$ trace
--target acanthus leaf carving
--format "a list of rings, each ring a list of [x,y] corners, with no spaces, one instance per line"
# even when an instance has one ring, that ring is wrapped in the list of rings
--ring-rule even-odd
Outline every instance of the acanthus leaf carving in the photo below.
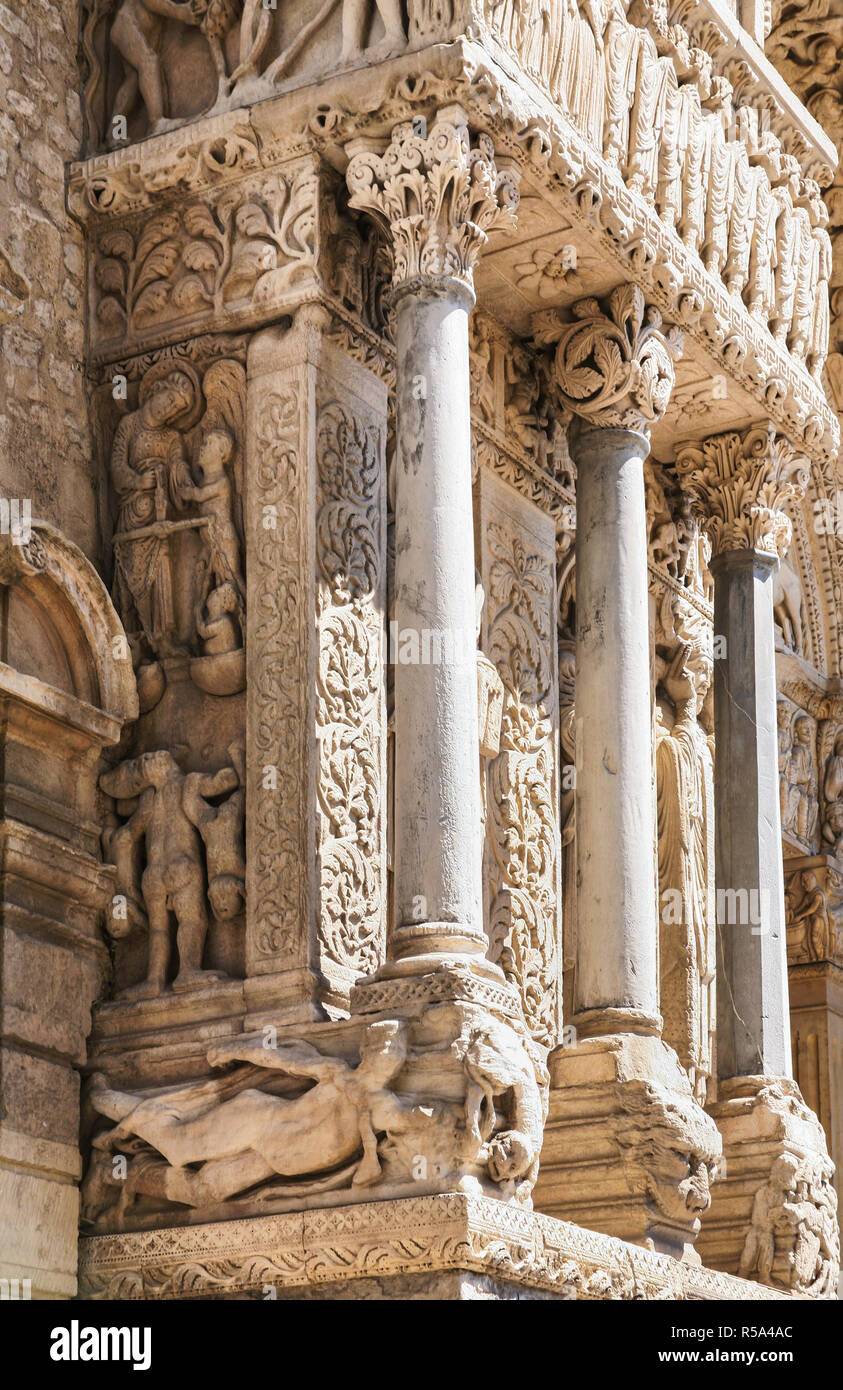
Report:
[[[663,329],[661,313],[646,303],[642,289],[632,283],[619,286],[607,298],[605,307],[595,299],[582,300],[573,306],[574,322],[561,327],[556,353],[557,382],[562,401],[586,423],[647,431],[666,411],[675,376],[674,363],[682,351],[683,335],[678,328]]]
[[[385,151],[354,141],[348,147],[350,159],[347,175],[351,206],[376,216],[391,230],[394,253],[393,286],[426,275],[453,277],[471,286],[475,263],[492,230],[513,230],[519,198],[517,170],[497,165],[492,140],[484,133],[472,139],[464,113],[458,107],[440,110],[428,133],[426,123],[405,122],[396,126]]]
[[[683,486],[687,489],[711,542],[713,557],[730,550],[751,549],[779,558],[788,553],[793,529],[784,507],[787,501],[800,499],[808,482],[807,460],[767,422],[740,433],[731,432],[716,436],[697,444],[682,444],[676,450],[676,466]]]

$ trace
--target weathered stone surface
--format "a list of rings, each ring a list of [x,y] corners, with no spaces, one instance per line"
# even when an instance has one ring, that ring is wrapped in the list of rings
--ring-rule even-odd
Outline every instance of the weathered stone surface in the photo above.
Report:
[[[42,1297],[71,1296],[78,1217],[86,1297],[393,1299],[832,1298],[840,1259],[830,1153],[839,1156],[839,942],[843,895],[843,675],[837,187],[832,184],[838,135],[837,0],[803,23],[800,6],[739,9],[751,36],[718,7],[491,0],[318,0],[275,6],[252,0],[83,0],[79,6],[0,7],[0,445],[6,445],[0,509],[0,1156],[7,1269]],[[771,24],[778,76],[758,50]]]

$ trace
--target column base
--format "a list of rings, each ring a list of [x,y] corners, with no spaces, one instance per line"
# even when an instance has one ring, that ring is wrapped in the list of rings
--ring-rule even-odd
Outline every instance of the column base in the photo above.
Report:
[[[704,1217],[698,1247],[703,1260],[714,1268],[740,1275],[803,1297],[834,1298],[837,1286],[840,1252],[836,1194],[832,1185],[833,1168],[822,1127],[816,1115],[806,1106],[796,1083],[787,1078],[747,1077],[721,1081],[718,1101],[707,1108],[722,1134],[724,1155],[721,1178],[714,1187],[711,1208]]]
[[[115,1236],[83,1237],[80,1243],[80,1298],[84,1300],[409,1300],[753,1300],[787,1300],[783,1293],[666,1257],[536,1213],[510,1207],[490,1199],[453,1193],[271,1216]]]
[[[700,1217],[710,1203],[709,1181],[722,1148],[716,1126],[695,1101],[687,1077],[674,1052],[659,1037],[643,1034],[611,1034],[580,1039],[575,1047],[558,1049],[550,1056],[550,1101],[534,1201],[537,1210],[684,1260],[700,1263],[693,1246],[700,1228]]]

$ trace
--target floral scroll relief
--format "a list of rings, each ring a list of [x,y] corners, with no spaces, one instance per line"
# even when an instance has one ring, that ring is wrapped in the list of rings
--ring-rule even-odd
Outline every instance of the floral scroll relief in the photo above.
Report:
[[[328,958],[354,974],[373,971],[382,955],[384,926],[382,905],[383,737],[381,701],[381,620],[376,610],[382,586],[381,513],[379,491],[382,474],[382,441],[378,427],[333,399],[322,405],[317,425],[318,505],[316,524],[316,555],[320,585],[318,608],[320,634],[317,682],[317,722],[321,754],[317,794],[321,815],[320,939]]]
[[[553,1043],[557,1028],[556,862],[558,833],[554,791],[553,723],[549,713],[551,690],[553,580],[550,567],[541,555],[529,552],[520,536],[494,521],[488,528],[488,544],[493,560],[490,573],[488,653],[503,681],[505,693],[499,756],[490,764],[488,827],[492,858],[491,953],[519,989],[528,1027],[537,1041]]]
[[[258,781],[250,842],[250,865],[257,890],[253,908],[259,925],[256,948],[261,956],[294,954],[305,912],[304,856],[301,841],[303,818],[298,798],[304,781],[299,779],[304,741],[304,713],[300,663],[305,649],[302,628],[303,579],[300,570],[302,531],[298,500],[304,485],[300,444],[300,402],[297,384],[290,384],[263,399],[257,418],[255,496],[259,515],[271,514],[275,526],[269,530],[257,525],[250,636],[256,654],[251,680],[254,692],[253,757],[257,765],[289,769],[288,793],[282,798]]]

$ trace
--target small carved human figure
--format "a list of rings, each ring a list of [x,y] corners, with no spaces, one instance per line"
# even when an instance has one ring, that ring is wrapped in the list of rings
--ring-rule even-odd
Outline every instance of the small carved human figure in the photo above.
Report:
[[[777,1225],[790,1200],[796,1197],[796,1180],[800,1165],[799,1160],[789,1153],[783,1153],[773,1163],[768,1181],[757,1191],[753,1204],[750,1229],[747,1234],[740,1262],[739,1275],[746,1279],[756,1278],[762,1284],[770,1284],[774,1262]]]
[[[125,416],[118,425],[111,454],[110,472],[119,507],[115,533],[115,598],[126,628],[131,632],[135,613],[153,654],[169,655],[175,650],[173,594],[167,539],[161,524],[165,521],[170,504],[181,507],[181,494],[190,480],[181,430],[196,410],[199,390],[193,369],[161,362],[148,370],[140,385],[138,409]]]
[[[823,840],[834,847],[835,853],[839,855],[843,849],[843,730],[835,738],[832,752],[826,760],[823,781],[823,795],[825,806],[822,828]]]
[[[767,1285],[785,1282],[790,1291],[820,1297],[833,1296],[839,1267],[839,1240],[836,1221],[837,1199],[827,1174],[819,1169],[805,1174],[802,1162],[792,1153],[783,1153],[773,1163],[768,1181],[755,1195],[751,1222],[740,1261],[739,1275]]]
[[[371,12],[370,0],[343,0],[342,23],[342,42],[341,61],[349,60],[365,51],[365,37],[367,25]],[[401,0],[374,0],[377,12],[385,27],[385,36],[372,54],[372,58],[384,57],[402,50],[406,43],[403,21]]]
[[[704,1104],[712,1068],[714,1025],[715,936],[714,889],[714,803],[712,754],[700,718],[712,678],[713,666],[710,649],[681,645],[660,683],[673,706],[673,722],[668,726],[659,703],[656,739],[658,852],[659,885],[662,904],[661,947],[662,1009],[665,1019],[665,1037],[686,1067],[698,1101]]]
[[[525,1049],[513,1049],[510,1030],[491,1019],[471,1030],[466,1040],[456,1044],[466,1072],[465,1126],[467,1134],[479,1145],[488,1145],[486,1155],[491,1175],[496,1182],[512,1182],[529,1192],[536,1181],[547,1102],[547,1075],[542,1067],[537,1080],[536,1066]],[[494,1135],[497,1122],[495,1099],[509,1095],[513,1099],[508,1129]]]
[[[148,119],[148,134],[154,134],[165,125],[165,88],[159,52],[164,20],[171,19],[186,25],[197,26],[201,21],[190,0],[180,3],[169,0],[122,0],[110,30],[110,39],[124,61],[126,74],[115,98],[114,115],[128,117],[139,93],[146,108]]]
[[[234,520],[234,489],[227,468],[233,456],[234,442],[226,429],[212,428],[203,434],[193,472],[201,480],[195,484],[187,482],[181,487],[181,499],[196,502],[201,516],[208,519],[209,525],[204,530],[210,558],[209,572],[220,582],[231,581],[242,598],[245,594],[245,586],[241,566],[241,545]]]
[[[237,616],[239,610],[238,597],[233,584],[226,581],[210,592],[204,604],[197,607],[195,616],[197,632],[203,643],[204,655],[218,655],[238,650],[242,642]]]
[[[831,928],[825,896],[819,884],[816,874],[809,870],[804,870],[800,876],[803,895],[800,902],[793,907],[789,915],[788,927],[799,927],[803,924],[808,957],[816,961],[824,959],[828,951]]]
[[[793,730],[793,742],[787,770],[788,796],[785,828],[791,831],[804,843],[812,842],[816,832],[818,813],[812,747],[814,736],[812,720],[804,714],[795,719]]]
[[[243,834],[245,807],[245,748],[242,742],[230,744],[229,751],[233,766],[222,770],[213,776],[191,773],[184,778],[183,807],[190,821],[199,831],[205,846],[208,882],[208,896],[213,913],[218,920],[228,921],[237,916],[245,900],[245,852]],[[214,798],[227,792],[232,792],[220,805],[214,805]]]
[[[110,835],[110,848],[124,890],[136,906],[139,898],[133,867],[134,845],[142,841],[145,848],[145,863],[140,886],[149,926],[147,979],[124,991],[124,997],[142,998],[155,997],[165,991],[171,954],[170,911],[175,915],[179,970],[171,988],[179,992],[199,987],[211,978],[220,978],[220,972],[202,970],[201,961],[208,928],[201,841],[183,806],[184,776],[170,752],[163,750],[141,755],[102,775],[99,783],[104,791],[120,802],[138,802],[126,823]]]

